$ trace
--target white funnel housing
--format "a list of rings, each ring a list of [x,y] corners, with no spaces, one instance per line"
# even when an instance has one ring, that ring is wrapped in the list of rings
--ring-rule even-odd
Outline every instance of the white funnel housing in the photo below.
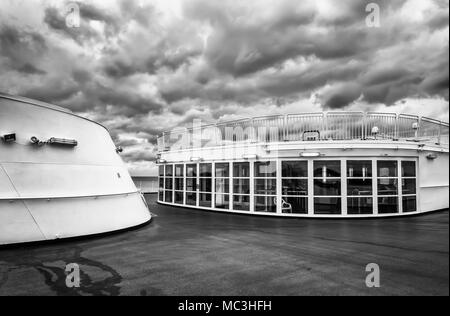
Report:
[[[148,222],[151,217],[141,193],[137,190],[107,130],[99,124],[76,115],[67,110],[37,101],[0,94],[0,245],[65,238],[103,233],[132,227]]]

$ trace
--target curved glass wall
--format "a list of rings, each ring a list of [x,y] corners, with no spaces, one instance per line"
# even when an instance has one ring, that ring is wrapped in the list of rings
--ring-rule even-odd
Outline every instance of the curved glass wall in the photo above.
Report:
[[[344,158],[338,159],[306,158],[304,159],[285,159],[262,161],[212,162],[165,164],[159,166],[159,188],[158,201],[169,204],[227,211],[250,212],[265,214],[324,216],[360,216],[393,215],[418,211],[417,164],[416,159],[386,158]]]

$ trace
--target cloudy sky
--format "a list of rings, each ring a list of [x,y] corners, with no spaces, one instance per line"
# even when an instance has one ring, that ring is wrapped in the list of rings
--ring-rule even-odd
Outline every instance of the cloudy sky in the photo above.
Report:
[[[61,105],[104,124],[109,128],[115,141],[125,149],[123,156],[134,172],[155,172],[154,164],[149,161],[155,157],[156,136],[162,131],[191,122],[195,117],[207,121],[225,120],[257,115],[340,110],[362,110],[400,112],[423,115],[449,121],[449,6],[447,0],[382,0],[372,1],[350,0],[250,0],[242,1],[214,0],[82,1],[77,3],[80,9],[81,23],[79,28],[66,27],[67,1],[1,0],[0,5],[0,91],[21,95]],[[366,5],[369,1],[377,3],[381,9],[380,28],[369,28],[366,24]]]

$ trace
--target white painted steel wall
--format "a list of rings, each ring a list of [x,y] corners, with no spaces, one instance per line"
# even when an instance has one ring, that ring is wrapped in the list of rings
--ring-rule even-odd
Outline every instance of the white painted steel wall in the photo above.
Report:
[[[42,103],[30,104],[0,95],[0,135],[16,133],[17,141],[13,143],[6,143],[0,140],[0,244],[45,240],[94,234],[123,229],[141,224],[150,220],[150,214],[119,155],[115,152],[115,146],[107,130],[100,125],[64,111],[60,111]],[[43,141],[53,137],[78,140],[77,147],[46,145],[39,146],[31,144],[30,139],[33,135]]]

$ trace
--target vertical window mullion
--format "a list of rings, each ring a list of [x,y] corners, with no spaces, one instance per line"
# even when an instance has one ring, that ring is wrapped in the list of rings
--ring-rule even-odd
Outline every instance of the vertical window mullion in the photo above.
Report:
[[[372,161],[372,174],[373,200],[373,213],[374,215],[378,215],[379,214],[378,209],[378,170],[377,161],[378,160],[374,159]]]
[[[348,205],[347,196],[347,160],[343,159],[341,161],[341,201],[342,215],[345,216],[348,214],[347,203]]]

